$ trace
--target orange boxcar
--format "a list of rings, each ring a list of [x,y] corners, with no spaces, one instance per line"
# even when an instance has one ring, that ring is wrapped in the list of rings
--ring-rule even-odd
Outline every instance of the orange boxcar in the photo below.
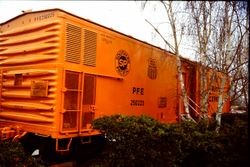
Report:
[[[0,25],[0,127],[10,127],[9,131],[13,129],[55,139],[57,144],[56,150],[60,150],[59,145],[61,139],[68,139],[65,150],[70,146],[72,138],[92,136],[100,133],[92,128],[91,124],[92,120],[103,116],[115,114],[138,115],[145,114],[165,123],[177,122],[184,110],[177,76],[176,57],[172,53],[131,37],[58,9],[40,11],[24,13]],[[200,90],[199,64],[181,57],[184,80],[188,95],[195,104],[199,104]],[[210,114],[216,111],[218,101],[212,99],[209,103]],[[224,111],[229,110],[229,103],[225,103]],[[213,93],[213,97],[218,98],[218,90]],[[199,107],[193,104],[194,109],[199,113]]]

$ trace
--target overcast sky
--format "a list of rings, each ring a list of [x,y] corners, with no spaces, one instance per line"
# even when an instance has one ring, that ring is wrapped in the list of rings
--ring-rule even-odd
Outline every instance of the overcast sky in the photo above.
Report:
[[[23,10],[27,10],[32,9],[33,11],[49,9],[54,8],[59,8],[78,16],[85,18],[110,28],[114,29],[123,33],[134,37],[160,47],[166,49],[165,45],[162,39],[155,32],[152,28],[145,20],[145,18],[149,20],[153,23],[157,23],[164,22],[166,15],[162,6],[156,6],[157,3],[154,3],[151,8],[146,8],[143,10],[141,9],[140,2],[130,1],[6,1],[0,0],[0,24],[16,16],[21,14]],[[188,52],[181,49],[181,56],[193,58],[187,54]],[[161,25],[165,30],[170,29],[167,27],[165,28]]]

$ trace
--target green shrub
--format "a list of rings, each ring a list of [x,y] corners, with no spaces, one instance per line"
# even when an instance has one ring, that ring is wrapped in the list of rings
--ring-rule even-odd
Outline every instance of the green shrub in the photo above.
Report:
[[[241,167],[245,166],[249,166],[249,152],[248,147],[249,149],[248,136],[248,114],[246,113],[244,114],[223,114],[222,119],[222,125],[220,129],[219,136],[217,142],[220,143],[220,144],[222,148],[222,152],[220,156],[220,159],[218,159],[218,163],[222,165],[225,164],[229,164],[223,166],[237,166]]]
[[[32,167],[41,166],[32,156],[27,154],[24,150],[21,144],[18,142],[2,141],[4,142],[0,142],[0,166],[3,167]]]
[[[149,117],[144,116],[138,117],[133,116],[129,117],[121,115],[116,115],[109,117],[104,117],[94,121],[94,127],[101,130],[105,132],[107,140],[105,150],[105,158],[108,162],[109,166],[125,166],[129,164],[129,166],[136,166],[140,165],[143,166],[148,165],[146,166],[151,166],[160,154],[159,150],[155,149],[159,143],[157,143],[159,134],[160,136],[164,131],[159,123],[155,120]]]
[[[215,121],[209,122],[202,120],[197,123],[187,121],[177,124],[161,124],[158,121],[144,115],[139,117],[119,115],[112,115],[114,116],[104,117],[94,121],[94,127],[104,132],[106,136],[106,142],[102,156],[103,166],[150,166],[155,167],[176,166],[191,167],[198,166],[208,167],[219,166],[248,166],[248,161],[247,157],[248,153],[248,143],[247,124],[246,119],[235,119],[233,124],[223,123],[219,133],[215,132]],[[100,163],[100,158],[98,162]]]

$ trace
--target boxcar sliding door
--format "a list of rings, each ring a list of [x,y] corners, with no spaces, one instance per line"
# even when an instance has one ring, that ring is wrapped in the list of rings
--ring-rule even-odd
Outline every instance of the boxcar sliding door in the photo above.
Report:
[[[81,112],[81,102],[82,88],[82,84],[81,79],[82,81],[82,73],[73,71],[70,71],[66,70],[65,73],[64,81],[63,102],[63,111],[62,128],[62,132],[75,132],[79,131],[79,119]]]
[[[96,83],[96,76],[88,74],[84,74],[84,78],[81,72],[78,72],[66,70],[65,73],[63,97],[63,108],[62,127],[61,131],[64,132],[80,132],[90,128],[90,127],[95,115],[95,103]]]
[[[95,106],[96,92],[96,77],[95,75],[85,74],[84,76],[84,80],[83,97],[82,106],[83,104],[82,111],[82,117],[81,126],[82,130],[87,129],[89,129],[92,122],[95,116],[95,112],[96,108]]]

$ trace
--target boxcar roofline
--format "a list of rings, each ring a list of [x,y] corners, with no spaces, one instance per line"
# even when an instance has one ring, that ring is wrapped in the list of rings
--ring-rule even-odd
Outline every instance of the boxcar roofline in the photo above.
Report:
[[[42,10],[27,12],[23,13],[6,21],[2,23],[0,23],[0,27],[1,26],[8,23],[9,22],[14,20],[18,18],[29,14],[43,12],[56,11],[60,11],[65,13],[74,17],[76,17],[87,22],[88,22],[109,30],[119,34],[125,36],[129,38],[145,44],[150,46],[151,47],[157,48],[162,51],[164,52],[168,52],[169,54],[176,55],[173,52],[166,50],[154,45],[142,40],[135,38],[134,37],[123,33],[108,27],[102,25],[92,21],[88,19],[83,18],[79,16],[73,14],[64,10],[57,8],[53,8],[51,9]],[[186,59],[189,61],[191,60]],[[183,58],[182,56],[181,58]]]
[[[61,9],[57,8],[51,8],[53,9],[48,9],[35,11],[27,12],[21,14],[6,21],[2,23],[0,23],[0,29],[2,25],[7,24],[7,23],[16,19],[23,16],[34,13],[44,12],[55,11],[60,11],[72,16],[80,19],[85,21],[103,28],[107,29],[111,31],[119,34],[123,36],[125,36],[131,39],[142,43],[151,47],[156,48],[164,52],[168,52],[170,55],[175,56],[175,54],[173,52],[166,50],[154,45],[142,40],[135,38],[134,37],[123,33],[108,27],[102,25],[92,21],[88,19],[86,19],[71,13]],[[190,60],[190,59],[183,57],[180,54],[180,57],[182,60],[194,65],[198,63],[198,62]],[[221,73],[227,74],[219,69],[218,72],[223,72]],[[204,68],[213,69],[210,67],[206,67]]]

